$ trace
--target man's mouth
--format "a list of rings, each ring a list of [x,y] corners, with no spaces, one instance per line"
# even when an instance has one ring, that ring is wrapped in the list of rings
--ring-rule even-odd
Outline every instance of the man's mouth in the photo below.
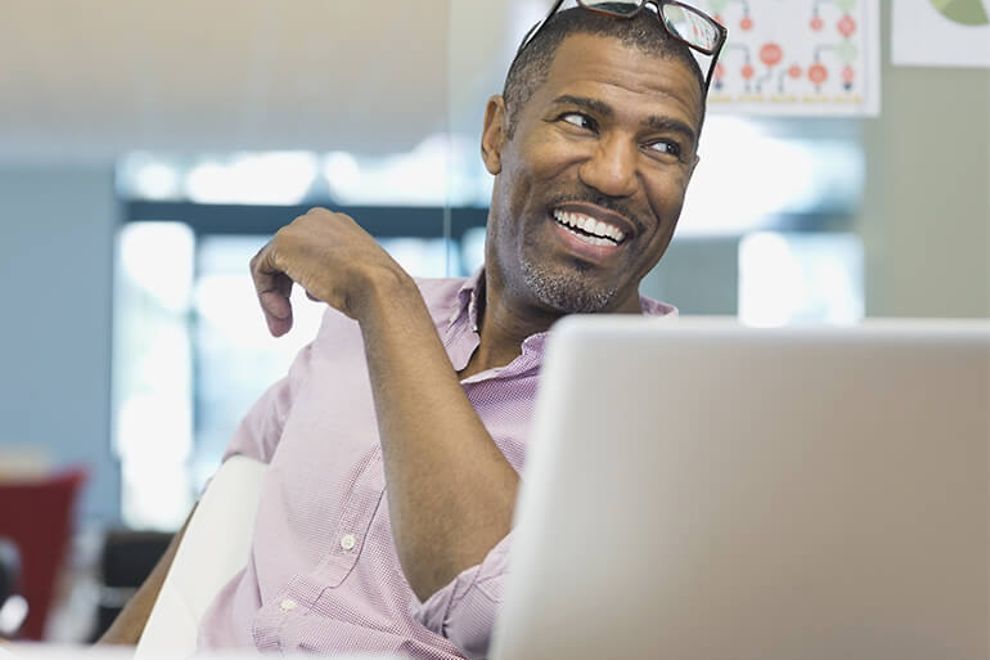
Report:
[[[553,219],[565,229],[590,245],[601,246],[617,246],[625,240],[626,234],[618,227],[609,223],[575,211],[564,211],[560,209],[554,209],[552,213]]]

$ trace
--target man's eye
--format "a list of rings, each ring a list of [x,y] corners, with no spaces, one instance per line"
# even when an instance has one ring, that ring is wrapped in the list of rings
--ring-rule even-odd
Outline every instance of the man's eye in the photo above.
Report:
[[[592,131],[596,129],[597,126],[594,120],[586,115],[579,113],[573,112],[571,113],[567,113],[561,116],[560,119],[579,128]]]
[[[680,157],[682,151],[681,147],[677,143],[667,140],[661,140],[648,144],[647,148],[658,153],[678,157]]]

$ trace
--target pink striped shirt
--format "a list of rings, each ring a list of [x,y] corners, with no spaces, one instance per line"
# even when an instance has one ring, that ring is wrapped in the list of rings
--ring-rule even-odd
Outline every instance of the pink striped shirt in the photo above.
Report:
[[[251,647],[270,652],[372,652],[435,659],[483,656],[487,649],[492,625],[501,594],[511,534],[490,551],[481,564],[466,570],[424,603],[419,601],[403,577],[391,533],[377,423],[360,330],[355,321],[329,309],[315,340],[300,352],[287,377],[273,385],[250,410],[233,437],[226,455],[245,454],[270,464],[264,480],[249,563],[218,594],[199,629],[201,648]],[[518,472],[524,465],[528,429],[547,332],[527,337],[520,356],[510,364],[462,380],[462,387],[497,445]],[[455,370],[462,370],[478,345],[476,296],[480,273],[467,280],[426,280],[418,283]],[[669,305],[642,298],[644,313],[663,315],[675,312]]]

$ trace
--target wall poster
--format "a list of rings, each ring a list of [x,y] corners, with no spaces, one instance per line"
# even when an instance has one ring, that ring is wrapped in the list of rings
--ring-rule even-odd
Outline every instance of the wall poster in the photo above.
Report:
[[[880,25],[878,0],[699,0],[691,3],[713,16],[729,29],[729,39],[717,65],[709,96],[709,107],[714,111],[768,115],[838,116],[877,115],[880,103]]]

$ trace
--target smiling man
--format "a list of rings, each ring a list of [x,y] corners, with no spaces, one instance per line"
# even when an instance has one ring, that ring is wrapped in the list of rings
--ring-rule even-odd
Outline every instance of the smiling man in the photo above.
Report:
[[[284,227],[251,263],[254,280],[271,333],[283,335],[293,324],[288,296],[294,282],[330,307],[317,337],[297,358],[287,378],[273,386],[250,411],[227,450],[270,463],[257,517],[250,563],[218,595],[200,630],[203,647],[253,646],[263,651],[388,651],[424,659],[485,655],[507,568],[512,518],[546,333],[561,316],[577,312],[671,315],[673,307],[639,296],[640,281],[662,257],[671,239],[695,164],[707,84],[686,44],[670,30],[708,35],[714,52],[725,34],[705,17],[670,2],[647,8],[612,3],[556,12],[548,19],[522,48],[510,70],[504,92],[487,103],[481,149],[485,165],[495,177],[484,269],[468,280],[413,281],[350,217],[317,208]],[[141,615],[169,563],[171,552],[143,593],[106,638],[125,641],[140,632]]]

